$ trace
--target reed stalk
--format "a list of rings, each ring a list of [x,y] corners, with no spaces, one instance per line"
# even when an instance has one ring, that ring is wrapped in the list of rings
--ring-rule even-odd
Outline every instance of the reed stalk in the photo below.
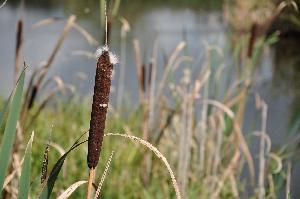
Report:
[[[168,79],[169,73],[174,65],[179,54],[186,46],[186,42],[181,41],[176,47],[170,56],[166,64],[163,74],[162,78],[158,86],[157,93],[155,98],[155,102],[157,102],[159,98],[160,98],[163,93],[163,90],[165,86]]]
[[[0,5],[0,9],[5,6],[8,0],[4,0],[2,4]]]
[[[200,129],[200,137],[199,156],[199,171],[201,174],[204,169],[205,165],[205,147],[206,139],[207,121],[208,105],[207,100],[209,97],[209,82],[208,80],[205,84],[203,94],[203,101],[201,114]],[[211,66],[207,65],[207,70],[210,71],[210,67]]]
[[[291,161],[288,161],[287,168],[286,184],[285,190],[286,194],[285,198],[287,199],[291,199],[290,188],[291,190],[291,177],[292,169],[292,165]]]
[[[120,49],[121,47],[120,60],[120,70],[118,86],[117,99],[117,109],[119,112],[120,113],[122,105],[124,89],[125,77],[126,58],[126,44],[127,32],[131,31],[130,30],[130,27],[128,22],[126,19],[122,18],[120,19],[122,23],[121,34],[121,44]]]
[[[156,39],[154,43],[153,48],[151,60],[151,66],[150,70],[151,78],[148,78],[152,81],[150,81],[149,90],[149,126],[152,126],[154,122],[155,103],[155,89],[156,85],[157,67],[157,62],[158,46],[158,40]]]
[[[140,44],[138,40],[134,38],[133,43],[135,55],[136,68],[136,72],[138,80],[139,90],[139,94],[140,104],[143,105],[145,100],[145,95],[143,89],[143,74],[142,67],[141,53]]]
[[[192,135],[192,127],[191,123],[193,120],[192,116],[193,110],[193,101],[192,96],[190,93],[191,88],[190,75],[190,71],[186,68],[185,73],[185,74],[183,78],[182,98],[183,98],[181,106],[182,115],[181,122],[182,120],[181,127],[181,132],[179,136],[179,144],[178,151],[179,149],[178,155],[179,153],[178,168],[178,176],[179,182],[181,186],[181,192],[183,196],[186,196],[186,188],[188,180],[188,169],[189,165],[190,151]]]
[[[76,19],[77,18],[73,15],[71,15],[68,19],[68,20],[52,52],[46,63],[43,67],[43,71],[42,72],[35,83],[32,88],[27,88],[31,90],[30,95],[29,99],[28,97],[27,107],[25,108],[30,109],[31,109],[35,101],[37,94],[42,83],[49,69],[55,58],[65,39],[70,30],[74,23]]]
[[[92,195],[93,185],[95,174],[95,169],[93,168],[92,167],[89,171],[88,187],[86,197],[86,199],[90,199]]]
[[[223,174],[220,179],[219,179],[217,188],[215,190],[212,194],[211,198],[214,199],[218,199],[221,191],[227,178],[228,178],[234,173],[241,155],[239,151],[236,151],[231,160],[229,164],[223,173]]]
[[[139,89],[139,94],[140,104],[142,111],[142,125],[143,139],[147,141],[151,140],[150,139],[149,134],[149,95],[147,95],[146,90],[147,70],[145,64],[142,64],[141,52],[139,40],[135,39],[133,41],[134,50],[135,54],[136,68],[136,73],[138,81]],[[148,185],[149,183],[151,168],[150,161],[151,163],[151,158],[150,153],[147,152],[144,154],[142,166],[147,170],[142,175],[142,177],[144,185]]]
[[[110,19],[107,23],[106,21],[106,31],[103,37],[103,42],[104,44],[108,44],[108,45],[110,44],[111,36],[112,25],[112,21]]]
[[[266,144],[265,142],[267,134],[266,130],[267,118],[267,112],[268,108],[266,104],[263,100],[262,101],[258,95],[256,97],[257,108],[261,109],[262,113],[262,122],[260,136],[260,143],[259,162],[259,167],[258,186],[258,199],[261,199],[265,198],[266,191],[265,190],[265,173],[266,161],[265,156],[266,156],[265,152]]]

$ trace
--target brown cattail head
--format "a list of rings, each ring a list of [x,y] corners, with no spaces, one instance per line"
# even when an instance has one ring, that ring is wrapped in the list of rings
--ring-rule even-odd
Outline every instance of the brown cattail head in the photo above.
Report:
[[[149,67],[148,72],[149,70],[148,75],[148,86],[150,87],[152,80],[152,73],[153,63],[152,60],[149,64]]]
[[[102,51],[101,55],[98,59],[95,78],[95,82],[93,99],[91,116],[88,143],[88,153],[87,160],[89,168],[95,168],[97,165],[99,160],[102,144],[104,133],[106,117],[107,109],[108,107],[110,90],[112,74],[113,66],[107,47],[105,47]]]
[[[250,34],[251,34],[249,39],[248,50],[247,54],[248,58],[251,58],[253,53],[255,43],[257,38],[258,26],[256,23],[254,23],[251,28],[251,30]]]
[[[34,85],[31,91],[31,92],[28,104],[27,107],[29,111],[32,107],[33,107],[37,94],[39,87],[38,85]]]
[[[21,50],[23,42],[23,22],[20,18],[20,20],[18,20],[16,34],[16,40],[15,57],[15,79],[16,81],[19,74],[21,62]]]
[[[146,68],[145,64],[142,64],[141,76],[140,83],[142,91],[145,93],[146,89]]]
[[[16,53],[15,51],[16,56],[16,58],[18,54],[20,49],[23,42],[23,24],[22,20],[18,20],[17,26],[16,39]]]

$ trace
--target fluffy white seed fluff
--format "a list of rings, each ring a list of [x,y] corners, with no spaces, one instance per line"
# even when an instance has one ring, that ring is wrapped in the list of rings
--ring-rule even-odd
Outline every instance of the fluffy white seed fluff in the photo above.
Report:
[[[98,48],[95,53],[95,57],[98,59],[101,55],[103,51],[108,51],[109,53],[110,62],[114,65],[118,63],[118,59],[117,55],[109,51],[109,49],[107,45],[104,46],[99,48]]]

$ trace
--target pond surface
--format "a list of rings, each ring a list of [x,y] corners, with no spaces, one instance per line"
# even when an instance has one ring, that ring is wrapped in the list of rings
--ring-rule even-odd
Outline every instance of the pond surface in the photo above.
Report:
[[[134,55],[132,48],[132,39],[137,38],[141,44],[142,56],[148,64],[152,51],[153,43],[159,37],[159,46],[162,53],[169,55],[180,41],[186,40],[187,44],[186,52],[193,57],[196,63],[202,64],[207,42],[222,49],[226,48],[227,39],[226,30],[222,18],[221,10],[212,10],[202,6],[172,6],[147,4],[145,8],[141,3],[136,7],[124,7],[121,12],[131,25],[131,29],[127,39],[127,55],[125,85],[127,100],[137,101],[138,97]],[[264,52],[261,63],[255,72],[257,76],[251,95],[247,104],[245,118],[245,132],[250,133],[259,128],[260,113],[255,110],[254,93],[259,93],[268,105],[268,123],[267,130],[272,139],[273,146],[285,143],[290,139],[289,130],[298,118],[300,107],[300,61],[299,55],[300,47],[295,39],[283,41]],[[44,3],[39,5],[40,0],[27,6],[24,15],[25,22],[24,39],[24,58],[29,66],[35,67],[47,60],[64,25],[63,21],[33,29],[32,25],[40,20],[51,17],[60,17],[67,18],[72,12],[78,16],[78,23],[91,33],[97,40],[101,41],[103,31],[100,26],[98,10],[99,6],[91,1],[86,1],[86,5],[76,6],[70,3],[51,4]],[[86,51],[95,52],[97,46],[90,46],[78,32],[72,30],[68,36],[51,67],[50,75],[58,75],[67,83],[74,83],[79,72],[85,74],[86,78],[81,84],[80,91],[81,95],[91,94],[93,87],[95,67],[95,60],[77,55],[78,51]],[[13,80],[16,23],[20,14],[18,6],[9,4],[0,10],[0,92],[0,96],[7,96],[12,89]],[[292,184],[293,197],[300,196],[300,179],[295,176],[300,176],[300,165],[294,165]],[[111,49],[117,49],[115,53],[119,54],[120,44],[120,23],[113,24]],[[258,139],[255,138],[251,147],[253,152],[257,153]],[[119,70],[117,65],[113,83],[116,88]],[[163,62],[163,55],[157,60],[160,66]],[[80,4],[85,1],[76,1]],[[157,73],[161,74],[162,70]]]

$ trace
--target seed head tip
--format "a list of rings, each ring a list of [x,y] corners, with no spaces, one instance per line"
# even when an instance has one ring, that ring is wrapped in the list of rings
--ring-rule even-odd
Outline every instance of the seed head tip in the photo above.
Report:
[[[118,63],[118,56],[116,54],[109,51],[109,47],[106,45],[102,46],[104,47],[99,47],[96,51],[95,53],[95,57],[98,59],[104,51],[109,52],[109,54],[110,62],[114,65]]]

